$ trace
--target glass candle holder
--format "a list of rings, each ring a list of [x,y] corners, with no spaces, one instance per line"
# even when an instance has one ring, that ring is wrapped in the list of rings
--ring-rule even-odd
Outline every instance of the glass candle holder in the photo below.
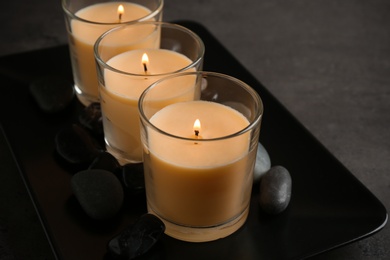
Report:
[[[161,21],[163,8],[163,0],[141,0],[121,1],[121,2],[106,0],[62,0],[62,6],[65,16],[66,26],[68,34],[68,38],[73,75],[75,92],[80,102],[86,106],[93,102],[98,102],[98,87],[93,47],[98,37],[108,30],[121,24],[125,24],[134,23],[142,21]]]
[[[162,79],[153,84],[144,91],[139,100],[139,107],[141,122],[141,137],[144,154],[144,168],[148,211],[162,219],[166,226],[166,234],[180,240],[192,242],[204,242],[218,239],[228,236],[237,230],[245,223],[249,210],[254,168],[263,109],[262,101],[257,93],[249,86],[243,82],[230,76],[211,72],[179,73]],[[180,82],[192,82],[196,94],[193,99],[177,100],[175,91],[182,83]]]
[[[201,39],[194,33],[188,29],[179,25],[162,22],[140,22],[138,23],[114,28],[100,36],[95,45],[95,54],[97,65],[99,88],[103,120],[104,134],[107,151],[116,157],[121,164],[141,162],[143,153],[141,145],[138,106],[138,99],[142,92],[150,85],[159,79],[168,75],[186,71],[198,71],[202,69],[204,51],[204,45]],[[140,41],[131,40],[134,33],[145,33],[149,36]],[[185,91],[194,91],[193,87],[190,83]],[[193,99],[194,93],[188,93]],[[178,92],[183,91],[178,88]]]

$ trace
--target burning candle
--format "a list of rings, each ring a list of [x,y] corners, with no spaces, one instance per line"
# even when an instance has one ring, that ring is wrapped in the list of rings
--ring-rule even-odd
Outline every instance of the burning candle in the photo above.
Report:
[[[238,80],[225,75],[208,72],[199,72],[172,75],[153,84],[142,93],[139,103],[139,108],[142,125],[141,132],[144,154],[144,168],[148,211],[160,217],[166,225],[166,234],[181,240],[196,242],[210,241],[224,237],[236,231],[245,222],[248,212],[253,176],[253,169],[256,155],[262,109],[261,102],[258,96],[249,86]],[[201,82],[201,94],[194,100],[167,104],[156,111],[150,104],[159,99],[157,93],[168,92],[170,87],[190,76],[196,76],[196,82]]]
[[[108,145],[107,149],[114,154],[119,154],[114,151],[119,150],[129,158],[135,161],[142,161],[142,147],[140,139],[140,132],[138,108],[138,99],[142,92],[150,85],[165,75],[178,71],[189,66],[192,62],[189,58],[179,53],[173,51],[161,49],[139,49],[119,54],[108,61],[107,65],[128,74],[119,73],[115,71],[106,69],[104,73],[105,86],[100,88],[100,93],[103,117],[104,132],[106,141]],[[173,90],[178,93],[177,99],[194,100],[194,82],[190,80],[179,84],[180,88]],[[194,67],[189,71],[195,71]]]
[[[114,28],[100,37],[95,46],[95,53],[98,66],[99,88],[102,109],[104,132],[107,150],[117,158],[121,164],[142,161],[142,147],[140,139],[140,132],[138,107],[138,100],[142,92],[150,85],[161,78],[176,73],[186,71],[195,71],[201,68],[204,50],[200,38],[187,29],[178,25],[154,22],[146,22]],[[165,43],[163,48],[147,49],[136,49],[120,52],[112,56],[112,41],[116,41],[118,37],[132,30],[145,31],[145,29],[160,28],[161,34],[161,42]],[[169,91],[175,94],[174,100],[193,100],[195,97],[194,76],[192,80],[188,78]],[[155,102],[156,108],[170,100],[161,100],[160,104]],[[122,37],[122,45],[126,46],[126,37]],[[165,93],[159,93],[160,98]],[[172,46],[166,44],[172,42]]]
[[[152,10],[144,6],[138,4],[127,2],[107,2],[103,3],[96,3],[78,10],[72,13],[69,9],[74,7],[69,3],[69,7],[63,6],[68,19],[67,22],[70,49],[73,73],[76,93],[79,99],[84,105],[88,105],[89,103],[98,101],[98,85],[96,73],[96,68],[93,48],[98,37],[108,30],[122,23],[146,20],[160,20],[160,10],[152,12]],[[133,33],[133,39],[142,38],[147,37],[148,33],[140,33]],[[154,43],[148,41],[142,48],[152,48]],[[71,2],[71,0],[68,1],[64,0],[64,2]]]
[[[154,201],[150,207],[166,219],[188,226],[201,226],[206,227],[226,222],[243,211],[242,190],[246,180],[247,159],[250,139],[248,134],[240,135],[236,137],[217,141],[201,141],[207,139],[213,139],[226,137],[240,131],[249,125],[248,121],[243,115],[229,107],[217,103],[204,101],[179,102],[168,106],[156,113],[150,120],[153,125],[163,131],[172,135],[185,138],[191,138],[197,141],[174,139],[154,131],[148,131],[149,139],[149,146],[148,165],[153,173],[153,191],[156,195]],[[147,180],[152,181],[148,175]]]

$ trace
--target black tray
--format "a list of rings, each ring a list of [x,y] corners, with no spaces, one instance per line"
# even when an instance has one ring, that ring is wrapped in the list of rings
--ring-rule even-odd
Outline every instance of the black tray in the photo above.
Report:
[[[254,186],[249,218],[241,229],[227,238],[207,243],[187,243],[165,236],[145,258],[162,259],[298,259],[312,256],[368,236],[383,228],[387,221],[387,212],[378,199],[367,189],[302,126],[202,25],[192,22],[179,22],[197,33],[204,41],[206,48],[204,70],[220,72],[234,76],[246,82],[259,92],[264,103],[265,112],[262,124],[260,142],[268,149],[273,165],[283,165],[290,171],[293,181],[292,199],[286,211],[276,216],[268,216],[260,211],[256,199],[258,188]],[[71,193],[70,182],[74,169],[66,167],[60,163],[56,155],[54,139],[56,134],[61,128],[77,121],[77,116],[83,108],[76,99],[67,110],[55,115],[48,115],[41,112],[27,90],[29,83],[34,78],[51,74],[56,74],[72,79],[67,45],[58,47],[25,53],[0,58],[1,96],[1,122],[13,151],[22,176],[26,183],[56,257],[60,259],[102,259],[106,257],[106,242],[145,211],[144,200],[130,202],[120,215],[111,221],[99,222],[90,220],[79,207]]]

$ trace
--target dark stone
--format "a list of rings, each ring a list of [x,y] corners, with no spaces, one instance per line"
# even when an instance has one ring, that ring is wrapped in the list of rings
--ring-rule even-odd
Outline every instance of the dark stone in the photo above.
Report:
[[[133,259],[142,255],[148,252],[158,241],[165,230],[165,225],[160,219],[155,216],[151,214],[144,214],[133,224],[129,226],[118,235],[108,242],[108,249],[111,254],[116,257],[125,257],[125,259]]]
[[[122,167],[122,181],[126,190],[133,194],[137,194],[136,195],[140,194],[145,193],[145,189],[144,172],[143,163],[137,163],[133,164],[127,164],[123,166]]]
[[[262,176],[260,180],[259,201],[260,206],[266,213],[274,215],[280,213],[286,209],[290,201],[291,196],[292,184],[292,180],[288,170],[281,166],[274,166],[266,173]]]
[[[57,152],[68,162],[73,164],[86,163],[91,163],[99,153],[103,151],[99,144],[97,142],[86,130],[79,126],[74,124],[61,130],[57,134],[55,138],[56,148]]]
[[[102,220],[110,218],[116,215],[121,208],[123,203],[124,195],[122,187],[119,181],[112,173],[105,170],[95,169],[91,170],[87,170],[78,172],[72,177],[71,182],[72,191],[87,215],[96,220]]]
[[[90,130],[94,133],[99,136],[103,136],[103,129],[102,116],[100,103],[96,102],[92,103],[88,106],[80,113],[79,118],[78,118],[80,123],[85,127]]]
[[[73,84],[68,80],[59,76],[46,76],[35,80],[30,84],[29,89],[34,99],[40,108],[42,110],[47,113],[55,113],[61,111],[67,107],[73,99],[74,93]]]
[[[111,154],[107,152],[101,152],[93,161],[89,167],[88,169],[101,169],[109,171],[112,173],[120,172],[122,171],[122,167],[121,166],[115,157]]]

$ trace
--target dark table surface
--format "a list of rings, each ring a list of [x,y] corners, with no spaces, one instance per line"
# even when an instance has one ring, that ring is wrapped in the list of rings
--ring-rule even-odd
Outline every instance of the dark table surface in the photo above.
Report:
[[[258,1],[225,0],[191,1],[165,0],[164,21],[185,19],[196,21],[206,26],[243,65],[278,98],[307,129],[332,153],[389,209],[390,205],[390,72],[390,1],[381,0],[365,1],[306,0],[298,1],[266,0]],[[2,136],[0,142],[0,256],[6,251],[20,259],[51,259],[50,248],[22,180]],[[2,1],[0,5],[0,25],[1,31],[0,56],[62,45],[67,41],[60,1],[47,0],[35,1],[20,0],[16,1]],[[390,229],[387,225],[384,229],[370,237],[315,257],[317,259],[390,259]]]

